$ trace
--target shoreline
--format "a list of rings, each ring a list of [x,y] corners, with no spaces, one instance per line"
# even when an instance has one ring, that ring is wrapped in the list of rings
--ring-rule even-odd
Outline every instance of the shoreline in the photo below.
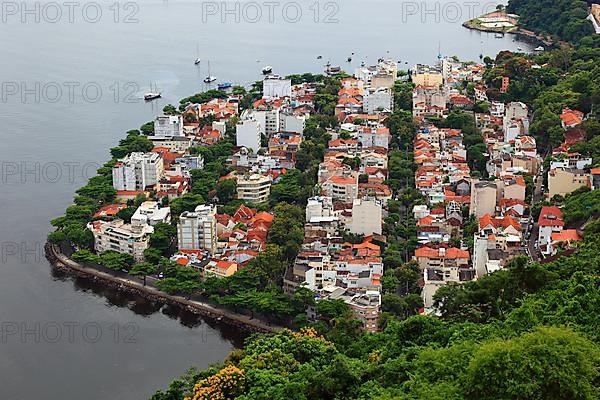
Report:
[[[555,43],[551,39],[545,38],[534,32],[523,29],[521,27],[517,26],[508,29],[500,28],[491,28],[483,27],[479,25],[474,22],[477,18],[471,20],[463,22],[462,25],[465,28],[481,32],[492,33],[512,34],[525,41],[529,41],[535,44],[542,45],[546,47],[552,47]]]
[[[86,267],[72,260],[64,254],[54,245],[46,243],[44,247],[46,258],[53,267],[68,274],[101,282],[108,287],[127,293],[139,296],[148,300],[161,302],[173,306],[179,307],[194,314],[221,322],[236,328],[242,329],[251,333],[275,333],[285,328],[279,326],[267,324],[257,319],[205,303],[187,299],[181,296],[167,294],[149,286],[145,286],[131,279],[125,279],[117,277],[90,267]]]

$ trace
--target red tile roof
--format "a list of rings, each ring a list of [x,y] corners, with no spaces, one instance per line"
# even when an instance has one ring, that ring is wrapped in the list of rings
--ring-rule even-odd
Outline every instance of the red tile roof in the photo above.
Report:
[[[423,246],[415,251],[416,257],[428,258],[443,259],[469,259],[469,252],[466,250],[461,250],[457,248],[438,249],[434,249],[426,246]]]
[[[565,241],[578,241],[582,240],[582,238],[577,231],[578,230],[572,229],[565,229],[567,230],[563,230],[560,232],[552,232],[551,237],[552,241],[558,241],[556,242]]]
[[[544,206],[541,211],[538,221],[538,225],[542,227],[555,226],[564,226],[563,216],[562,212],[558,207],[554,206]]]

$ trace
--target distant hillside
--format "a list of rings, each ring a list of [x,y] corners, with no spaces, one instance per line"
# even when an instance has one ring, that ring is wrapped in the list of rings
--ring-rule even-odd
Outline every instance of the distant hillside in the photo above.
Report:
[[[585,20],[589,13],[588,9],[590,4],[598,1],[564,0],[510,0],[507,8],[509,12],[517,14],[521,16],[520,23],[522,27],[538,32],[552,35],[567,41],[577,41],[582,37],[595,33],[591,21]]]

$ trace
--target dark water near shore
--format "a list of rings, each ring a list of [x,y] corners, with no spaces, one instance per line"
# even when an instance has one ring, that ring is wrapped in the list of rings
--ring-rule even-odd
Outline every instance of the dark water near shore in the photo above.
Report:
[[[271,24],[265,14],[261,22],[234,21],[231,15],[224,24],[218,14],[202,21],[202,2],[151,0],[137,3],[137,10],[120,3],[119,23],[114,21],[113,1],[99,1],[103,14],[98,23],[85,22],[79,8],[72,24],[65,14],[59,22],[50,23],[51,13],[37,21],[4,14],[7,21],[0,23],[0,78],[3,87],[0,100],[0,246],[0,398],[5,399],[144,399],[192,366],[205,367],[224,358],[243,338],[239,331],[199,319],[185,313],[105,289],[92,282],[64,277],[53,272],[43,257],[43,244],[52,218],[60,215],[71,201],[74,192],[96,168],[108,158],[108,149],[116,144],[126,130],[137,127],[161,111],[164,105],[201,90],[209,58],[212,73],[222,81],[246,84],[260,78],[260,68],[272,64],[276,73],[321,72],[327,59],[351,71],[363,60],[373,63],[379,56],[401,60],[403,69],[418,62],[433,63],[439,53],[477,60],[480,54],[493,55],[502,49],[531,48],[508,37],[497,39],[491,34],[469,31],[460,26],[469,15],[454,22],[426,14],[402,17],[403,3],[392,0],[340,0],[334,23],[323,23],[326,16],[336,10],[320,2],[318,23],[310,2],[298,2],[304,12],[297,23],[287,22],[279,11]],[[165,98],[149,105],[138,99],[153,82],[163,93]],[[134,10],[138,23],[123,23],[123,18]],[[197,45],[203,61],[199,68],[193,65]],[[345,62],[351,52],[356,52],[352,66]],[[72,100],[69,96],[68,86],[74,87]]]

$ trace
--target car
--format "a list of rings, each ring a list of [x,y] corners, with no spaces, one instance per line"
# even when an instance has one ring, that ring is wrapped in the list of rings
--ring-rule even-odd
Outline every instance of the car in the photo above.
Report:
[[[158,275],[158,278],[162,279],[164,277],[164,273],[162,272],[161,271]]]
[[[120,272],[129,273],[129,270],[124,268],[120,270],[122,271]]]

